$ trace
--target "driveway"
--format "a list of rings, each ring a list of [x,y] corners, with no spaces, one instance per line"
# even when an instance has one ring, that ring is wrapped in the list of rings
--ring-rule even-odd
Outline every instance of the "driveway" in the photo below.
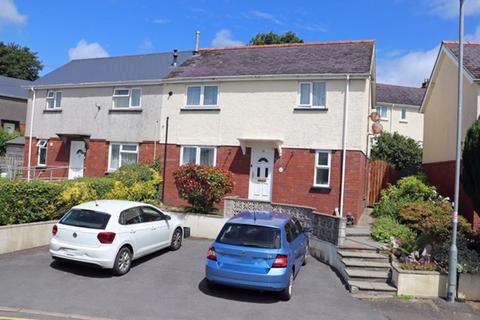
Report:
[[[6,308],[23,308],[10,315],[20,316],[24,314],[35,319],[60,319],[69,315],[83,315],[83,319],[90,317],[114,319],[295,319],[393,319],[385,315],[384,306],[375,305],[352,298],[329,267],[313,259],[302,270],[295,281],[293,298],[287,302],[280,301],[272,294],[223,287],[213,290],[207,289],[204,278],[204,258],[210,241],[192,239],[184,241],[184,246],[177,252],[164,251],[136,262],[130,272],[122,277],[112,277],[110,271],[88,268],[76,265],[53,263],[46,247],[18,253],[0,256],[0,319],[9,313]]]

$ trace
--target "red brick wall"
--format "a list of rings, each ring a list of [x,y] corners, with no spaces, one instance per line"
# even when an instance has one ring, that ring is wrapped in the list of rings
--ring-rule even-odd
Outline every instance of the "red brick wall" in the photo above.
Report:
[[[443,196],[448,196],[453,202],[454,192],[455,161],[445,161],[447,162],[442,162],[423,164],[423,167],[427,175],[428,182],[437,187],[439,192]],[[480,231],[480,215],[474,211],[473,204],[468,196],[462,188],[460,195],[460,203],[459,213],[465,217],[472,223],[474,230]]]
[[[321,212],[328,213],[333,213],[335,209],[339,207],[340,195],[341,163],[341,151],[332,151],[331,188],[327,189],[312,188],[314,171],[315,151],[306,149],[283,149],[283,154],[280,159],[277,154],[274,168],[272,202],[296,204],[314,207]],[[366,158],[363,153],[351,151],[347,153],[346,181],[345,186],[345,213],[351,212],[357,219],[365,207],[366,169]],[[217,166],[232,171],[234,178],[234,188],[232,195],[244,198],[248,197],[250,163],[250,147],[244,156],[239,147],[218,147],[217,152]],[[165,183],[165,193],[164,200],[165,204],[173,206],[183,206],[187,203],[179,198],[173,179],[173,172],[179,166],[180,158],[180,147],[176,145],[169,145],[167,153],[167,169]],[[282,173],[278,172],[280,167],[284,169]],[[222,209],[223,203],[218,208]]]

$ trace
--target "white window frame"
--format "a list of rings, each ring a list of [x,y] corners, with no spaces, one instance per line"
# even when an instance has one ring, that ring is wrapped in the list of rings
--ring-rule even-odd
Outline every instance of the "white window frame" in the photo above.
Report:
[[[2,129],[6,132],[10,133],[14,133],[16,130],[16,123],[7,121],[4,121],[2,125]],[[11,132],[11,126],[13,126],[13,130]]]
[[[62,91],[54,90],[48,90],[46,96],[46,110],[59,110],[62,108],[61,103],[63,99],[63,93]],[[58,103],[59,105],[57,106],[57,94],[60,94],[60,102]],[[52,100],[53,102],[53,106],[51,109],[49,106],[49,100]],[[49,93],[53,93],[53,97],[49,97]]]
[[[313,185],[314,187],[325,188],[330,188],[331,180],[331,151],[327,150],[316,150],[315,153],[314,177]],[[328,183],[326,184],[318,184],[316,183],[317,179],[317,169],[328,169]],[[319,165],[318,163],[319,153],[324,153],[328,154],[328,165]]]
[[[137,109],[141,109],[142,105],[142,97],[143,95],[142,88],[138,87],[129,88],[119,87],[118,87],[113,89],[112,98],[112,109],[120,110]],[[116,107],[115,98],[126,98],[124,97],[129,97],[129,102],[128,107]],[[132,90],[139,90],[140,92],[140,97],[139,106],[132,106]],[[117,95],[114,93],[118,90],[126,90],[128,91],[128,95]]]
[[[186,108],[219,108],[220,87],[218,84],[212,83],[214,84],[204,84],[188,85],[186,86],[185,95],[185,100],[184,104]],[[213,86],[217,87],[217,104],[213,105],[208,105],[204,104],[204,93],[205,87],[211,87],[209,86],[214,87]],[[200,87],[200,103],[197,105],[189,105],[188,102],[188,89],[192,87]]]
[[[47,159],[48,151],[47,153],[48,145],[48,140],[44,139],[39,139],[36,145],[37,149],[37,166],[41,166],[43,167],[47,165]],[[40,156],[41,150],[45,150],[45,163],[41,163],[40,160]]]
[[[408,123],[407,116],[407,108],[404,107],[400,109],[400,122],[406,123],[407,121]]]
[[[138,163],[139,157],[139,145],[138,143],[120,142],[111,142],[109,145],[108,167],[108,171],[111,172],[115,171],[123,165],[121,165],[122,161],[122,153],[129,153],[136,154],[136,163]],[[118,168],[112,168],[111,166],[112,152],[112,146],[113,146],[118,144],[119,148],[119,164]],[[123,145],[135,145],[136,147],[136,152],[127,150],[123,151],[122,149]]]
[[[387,106],[377,105],[375,108],[375,110],[378,114],[380,118],[380,120],[387,121],[389,120],[389,108]],[[384,118],[378,110],[378,108],[379,108],[385,109],[386,113]]]
[[[297,103],[298,107],[302,108],[323,109],[327,109],[327,90],[326,81],[301,81],[303,82],[299,82],[298,86]],[[325,102],[323,106],[314,106],[313,103],[313,84],[316,83],[323,83],[324,87],[324,100]],[[307,104],[302,104],[301,101],[301,88],[303,84],[308,84],[310,89],[309,99],[309,103]]]
[[[192,145],[183,145],[181,146],[180,155],[180,162],[179,160],[180,165],[184,165],[183,160],[184,148],[196,148],[195,164],[200,166],[200,159],[201,149],[214,149],[213,166],[217,167],[217,148],[216,146]]]

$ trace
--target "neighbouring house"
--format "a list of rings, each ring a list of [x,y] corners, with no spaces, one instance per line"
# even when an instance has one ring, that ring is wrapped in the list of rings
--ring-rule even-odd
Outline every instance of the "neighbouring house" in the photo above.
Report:
[[[6,131],[11,133],[15,131],[23,132],[24,130],[26,118],[28,94],[26,87],[32,83],[31,81],[2,76],[0,76],[0,126]]]
[[[165,171],[164,204],[176,206],[186,204],[179,198],[173,179],[173,171],[185,163],[207,164],[227,169],[233,173],[235,185],[231,195],[250,199],[311,206],[322,212],[331,213],[337,210],[358,217],[365,207],[368,138],[369,130],[368,116],[375,106],[375,41],[342,41],[331,42],[205,49],[193,52],[177,52],[175,59],[171,53],[123,57],[74,60],[33,83],[35,97],[29,99],[29,116],[34,116],[30,142],[26,139],[26,163],[30,153],[31,167],[67,167],[55,173],[64,177],[102,176],[124,164],[139,162],[149,163],[158,157]]]
[[[411,138],[420,143],[423,141],[423,114],[419,112],[420,107],[426,90],[425,85],[419,88],[413,87],[377,83],[376,88],[376,110],[380,117],[380,121],[384,132],[395,132]]]
[[[458,57],[459,50],[457,42],[444,41],[441,45],[421,109],[424,116],[423,165],[429,181],[438,187],[441,194],[453,198],[454,190],[454,178],[455,168],[457,103]],[[480,114],[480,42],[466,42],[464,46],[464,67],[463,74],[464,82],[463,86],[462,143],[468,129]],[[460,202],[460,213],[470,220],[476,229],[480,228],[480,215],[474,211],[472,204],[467,195],[462,190]]]

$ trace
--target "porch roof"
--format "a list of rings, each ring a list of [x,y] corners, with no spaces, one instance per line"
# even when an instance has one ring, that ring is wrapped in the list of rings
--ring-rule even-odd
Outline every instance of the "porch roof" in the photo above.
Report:
[[[244,155],[246,152],[246,147],[265,146],[276,148],[280,157],[282,155],[282,151],[283,139],[277,138],[255,138],[248,137],[244,138],[238,138],[239,143],[240,141],[240,146],[243,153]]]

